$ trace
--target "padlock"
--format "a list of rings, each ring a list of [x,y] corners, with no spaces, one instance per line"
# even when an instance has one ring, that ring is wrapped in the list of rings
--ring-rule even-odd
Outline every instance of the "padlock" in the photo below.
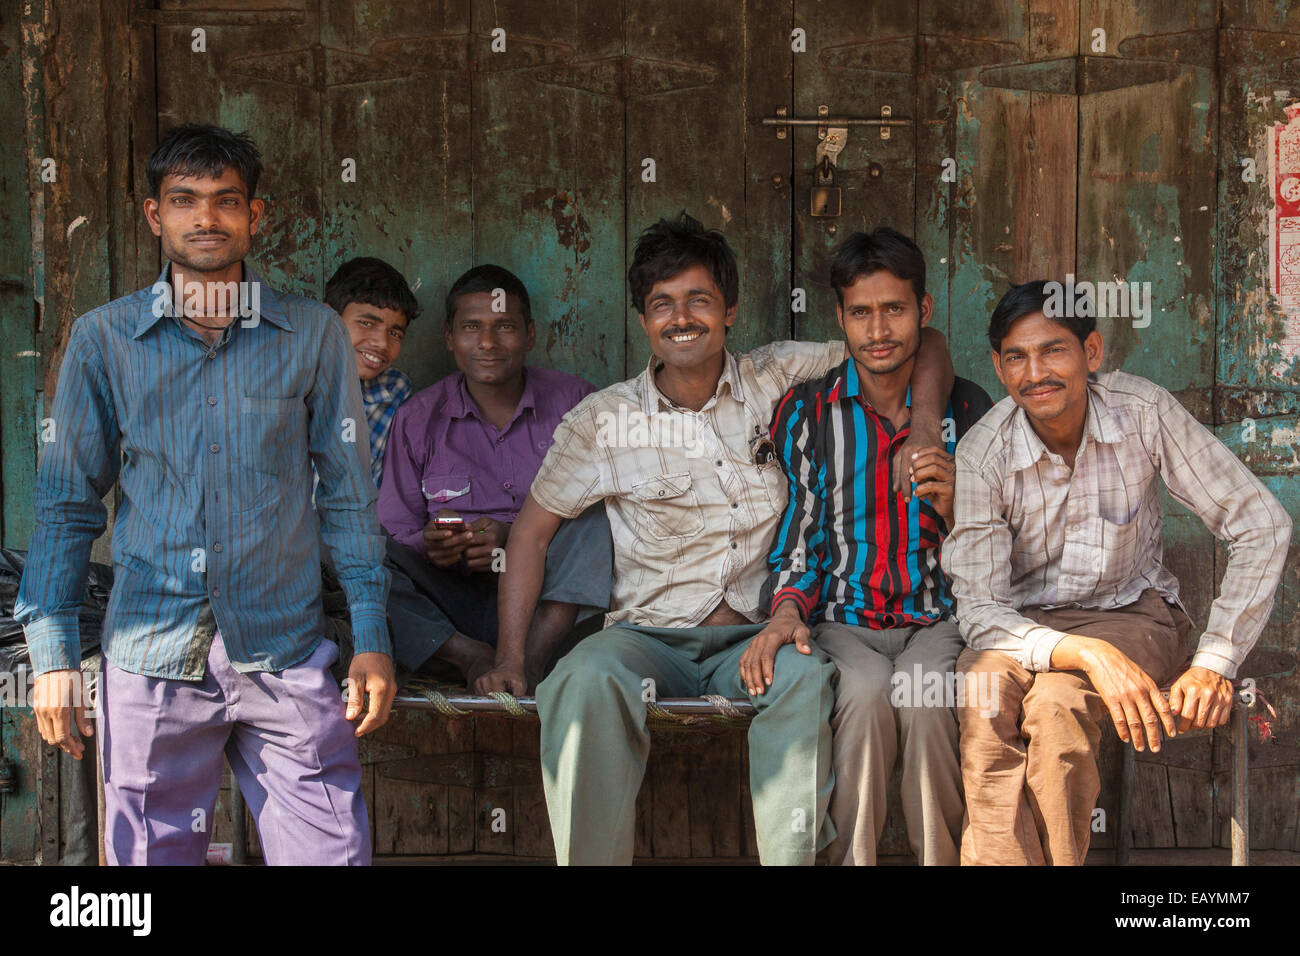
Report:
[[[836,181],[836,168],[828,156],[824,155],[814,171],[814,184],[812,188],[810,215],[814,217],[837,217],[841,215],[841,188]]]

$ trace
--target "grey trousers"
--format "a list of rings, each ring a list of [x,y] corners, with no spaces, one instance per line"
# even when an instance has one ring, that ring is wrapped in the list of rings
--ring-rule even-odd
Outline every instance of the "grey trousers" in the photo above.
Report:
[[[385,561],[391,580],[386,611],[400,681],[421,667],[456,631],[495,647],[497,637],[498,583],[501,575],[489,571],[472,573],[435,567],[425,557],[388,537]],[[608,609],[612,568],[612,536],[603,503],[597,503],[575,519],[563,523],[548,547],[544,581],[539,600],[578,605],[577,623]],[[347,603],[328,563],[328,552],[321,544],[324,567],[323,597],[326,615],[339,622],[348,621]],[[338,641],[337,631],[328,635]]]
[[[958,865],[963,809],[957,722],[949,688],[963,641],[953,620],[933,624],[880,630],[825,621],[814,628],[814,641],[836,665],[836,697],[831,720],[835,785],[829,811],[837,836],[827,850],[832,865],[873,865],[886,818],[886,788],[901,749],[903,764],[901,796],[909,842],[920,865]]]

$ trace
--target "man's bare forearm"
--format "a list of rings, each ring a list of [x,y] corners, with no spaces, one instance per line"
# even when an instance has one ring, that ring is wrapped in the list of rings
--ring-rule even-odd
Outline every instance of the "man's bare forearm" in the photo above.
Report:
[[[911,377],[912,409],[912,429],[931,429],[938,433],[947,407],[954,383],[954,370],[943,333],[928,327],[922,330],[920,347]]]

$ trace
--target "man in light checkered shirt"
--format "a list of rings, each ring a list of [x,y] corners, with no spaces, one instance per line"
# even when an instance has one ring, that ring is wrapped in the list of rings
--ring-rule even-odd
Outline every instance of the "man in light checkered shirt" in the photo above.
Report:
[[[952,580],[960,629],[968,646],[958,659],[959,686],[981,688],[992,700],[959,700],[961,762],[967,805],[961,852],[962,864],[1083,864],[1100,783],[1096,760],[1102,716],[1109,714],[1122,741],[1158,752],[1162,735],[1225,724],[1233,701],[1232,680],[1267,622],[1287,553],[1292,523],[1287,513],[1244,464],[1159,385],[1120,371],[1099,374],[1104,347],[1090,310],[1062,306],[1058,283],[1037,281],[1011,288],[993,311],[989,332],[996,372],[1009,394],[964,435],[956,450],[955,526],[942,549],[942,563]],[[1158,476],[1177,501],[1196,513],[1232,555],[1205,628],[1187,665],[1192,625],[1179,600],[1177,581],[1162,563],[1162,519]],[[1167,701],[1159,688],[1172,682]]]

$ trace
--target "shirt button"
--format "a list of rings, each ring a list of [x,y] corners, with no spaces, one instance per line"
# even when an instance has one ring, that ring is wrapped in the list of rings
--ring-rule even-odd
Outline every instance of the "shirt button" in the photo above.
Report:
[[[733,549],[737,549],[738,547],[738,543],[733,541],[731,544],[731,548]]]
[[[506,482],[502,485],[504,489],[509,490],[512,488],[512,483],[508,482]]]
[[[715,461],[715,466],[720,467],[723,465],[723,460],[719,459]]]
[[[503,443],[505,440],[505,436],[502,436],[498,437],[497,442],[499,444]]]
[[[213,588],[211,594],[213,598],[220,598],[220,592],[219,588]]]
[[[739,507],[737,502],[731,502],[731,508],[735,509]]]
[[[211,351],[206,354],[206,358],[211,359],[215,359],[216,351]]]
[[[215,406],[217,403],[217,397],[209,395],[206,400],[209,406]]]
[[[213,551],[216,553],[221,553],[223,549],[221,542],[216,542],[213,547]]]
[[[220,447],[217,443],[213,443],[209,445],[209,449],[211,453],[216,454],[220,452]]]

